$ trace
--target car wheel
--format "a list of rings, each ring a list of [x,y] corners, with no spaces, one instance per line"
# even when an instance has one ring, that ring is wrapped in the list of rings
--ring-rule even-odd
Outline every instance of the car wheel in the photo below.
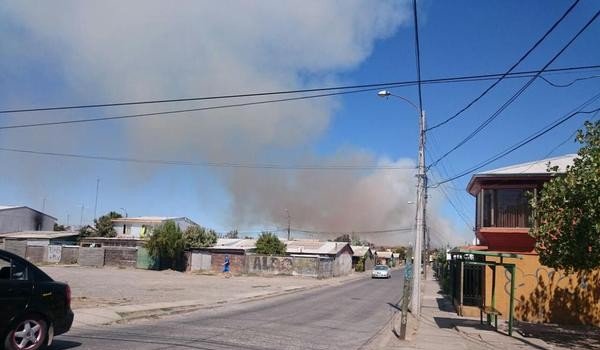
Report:
[[[40,316],[34,315],[28,315],[15,324],[10,330],[6,337],[4,346],[6,350],[37,350],[44,347],[47,335],[47,324]]]

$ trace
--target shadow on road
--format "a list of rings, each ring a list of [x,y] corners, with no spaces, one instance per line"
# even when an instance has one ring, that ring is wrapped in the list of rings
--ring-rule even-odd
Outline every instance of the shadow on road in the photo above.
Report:
[[[82,345],[82,343],[78,342],[70,341],[66,340],[54,339],[53,343],[52,341],[52,346],[50,346],[49,350],[64,350],[78,347]]]

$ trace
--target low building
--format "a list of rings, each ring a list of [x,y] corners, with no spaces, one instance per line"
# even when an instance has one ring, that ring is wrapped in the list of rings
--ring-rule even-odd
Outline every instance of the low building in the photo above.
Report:
[[[384,265],[391,266],[392,262],[393,256],[392,252],[384,251],[377,251],[375,254],[377,264],[380,265]]]
[[[349,274],[352,272],[352,257],[354,253],[349,243],[343,242],[325,242],[313,240],[292,240],[283,242],[286,244],[286,253],[291,256],[316,256],[324,260],[329,260],[331,263],[331,273],[333,277],[341,276]]]
[[[361,271],[367,271],[372,270],[375,264],[375,257],[373,253],[370,248],[371,247],[365,246],[351,246],[353,252],[352,263],[352,267],[356,272],[357,270],[356,266],[361,259],[363,260],[363,267]]]
[[[186,217],[170,217],[148,216],[141,217],[131,217],[112,219],[113,227],[117,233],[117,238],[134,239],[144,239],[151,235],[153,231],[157,226],[161,225],[170,220],[174,221],[182,231],[193,225],[197,225],[196,223]]]
[[[4,234],[0,234],[0,239],[4,240],[4,249],[27,259],[33,262],[43,262],[47,261],[56,262],[60,261],[60,253],[57,261],[53,261],[52,257],[48,258],[48,254],[52,255],[53,249],[48,247],[55,246],[60,251],[62,245],[76,245],[79,234],[78,232],[56,231],[24,231]]]
[[[31,208],[26,206],[0,206],[0,234],[5,233],[29,231],[52,231],[57,220],[58,219],[40,211]]]

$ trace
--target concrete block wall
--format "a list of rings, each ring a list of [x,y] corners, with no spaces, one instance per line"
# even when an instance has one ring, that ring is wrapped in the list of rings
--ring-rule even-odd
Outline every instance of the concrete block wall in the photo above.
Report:
[[[319,261],[318,278],[329,278],[333,277],[333,267],[334,263],[333,259],[329,258],[320,258]]]
[[[104,265],[113,266],[136,267],[137,257],[137,248],[129,247],[107,247],[102,248],[104,249]]]
[[[189,261],[189,271],[207,271],[211,270],[212,258],[210,253],[202,252],[190,252]]]
[[[31,245],[26,247],[26,259],[33,263],[44,263],[46,260],[46,256],[47,246],[33,246]]]
[[[78,261],[79,265],[83,266],[87,266],[102,267],[104,264],[104,257],[105,255],[104,248],[95,248],[79,247],[79,256]]]
[[[5,250],[24,258],[26,257],[27,242],[25,241],[9,240],[5,240]]]
[[[241,274],[246,273],[246,256],[242,255],[235,254],[217,253],[212,253],[211,262],[211,270],[214,272],[222,272],[224,263],[225,255],[229,255],[230,261],[230,271],[234,274]]]
[[[293,275],[308,277],[318,277],[319,267],[319,258],[313,257],[293,257]]]
[[[60,261],[61,264],[76,264],[78,263],[79,253],[79,247],[77,246],[63,246],[62,249]]]

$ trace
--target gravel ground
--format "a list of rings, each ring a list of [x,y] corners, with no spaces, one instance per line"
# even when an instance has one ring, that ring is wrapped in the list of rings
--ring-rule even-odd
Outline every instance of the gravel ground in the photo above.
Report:
[[[100,268],[73,266],[45,266],[41,268],[55,280],[67,282],[72,290],[72,309],[91,308],[109,306],[146,304],[161,302],[204,299],[209,302],[232,298],[241,298],[258,294],[281,292],[285,290],[334,284],[367,275],[358,273],[347,276],[323,280],[290,276],[265,277],[251,276],[237,276],[228,278],[218,275],[206,275],[178,272],[169,270],[161,271],[150,271],[146,270],[113,268],[108,267]]]

